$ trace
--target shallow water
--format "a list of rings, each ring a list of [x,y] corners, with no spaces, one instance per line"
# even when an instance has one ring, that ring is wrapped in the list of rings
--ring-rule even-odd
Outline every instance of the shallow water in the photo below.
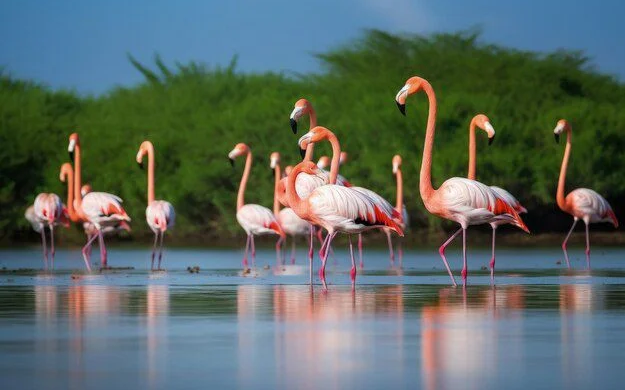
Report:
[[[190,388],[337,389],[416,388],[437,389],[454,388],[488,389],[555,388],[622,388],[625,377],[625,250],[593,248],[592,271],[586,271],[583,249],[571,247],[572,272],[555,263],[563,258],[559,250],[502,249],[497,252],[497,287],[491,287],[488,272],[479,269],[489,261],[488,251],[470,251],[468,288],[452,288],[436,251],[416,251],[405,254],[403,269],[390,268],[386,252],[366,250],[364,271],[359,271],[356,290],[350,290],[348,254],[338,248],[328,267],[329,292],[308,286],[308,268],[300,251],[298,264],[276,267],[273,251],[259,251],[255,270],[244,275],[239,268],[242,251],[168,250],[164,262],[167,272],[149,273],[149,251],[110,249],[109,265],[136,267],[131,270],[107,271],[85,276],[79,250],[58,251],[55,271],[0,272],[0,388],[144,388],[165,389]],[[42,268],[41,254],[36,250],[0,251],[0,268]],[[459,252],[448,251],[448,258],[457,276],[461,266]],[[200,266],[199,274],[187,273],[186,266]]]

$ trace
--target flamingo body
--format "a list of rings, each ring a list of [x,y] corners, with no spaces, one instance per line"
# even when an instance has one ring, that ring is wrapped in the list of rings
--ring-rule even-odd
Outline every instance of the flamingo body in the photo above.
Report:
[[[309,233],[310,229],[310,223],[309,223],[298,216],[292,209],[287,207],[280,210],[278,217],[278,221],[284,232],[285,233],[292,236],[299,235],[305,235]]]
[[[164,233],[169,228],[173,227],[175,222],[175,212],[173,207],[169,202],[162,200],[155,200],[146,207],[146,221],[151,230],[155,233],[159,232]]]
[[[566,201],[569,206],[569,212],[576,218],[581,219],[589,223],[610,222],[616,227],[618,227],[618,221],[610,205],[602,196],[592,189],[583,188],[579,188],[570,192],[566,197]]]
[[[89,192],[82,200],[82,211],[85,215],[88,221],[94,224],[97,229],[108,226],[115,226],[121,221],[130,221],[130,218],[125,211],[121,204],[123,200],[117,196],[103,192]]]
[[[280,225],[273,213],[266,207],[255,204],[245,204],[236,212],[236,219],[248,235],[256,235],[275,234],[282,235],[284,234]]]

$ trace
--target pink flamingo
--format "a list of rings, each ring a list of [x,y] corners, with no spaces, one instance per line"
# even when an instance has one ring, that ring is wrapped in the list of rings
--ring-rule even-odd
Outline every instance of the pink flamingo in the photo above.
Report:
[[[561,167],[557,190],[556,199],[558,205],[561,210],[573,216],[574,220],[572,225],[562,245],[568,269],[570,266],[567,250],[567,242],[579,219],[583,220],[585,224],[586,238],[586,256],[587,266],[590,270],[590,256],[589,223],[607,222],[611,222],[616,229],[618,226],[618,221],[610,205],[603,197],[593,190],[585,188],[579,188],[572,191],[565,197],[564,190],[567,168],[571,150],[572,127],[566,119],[562,119],[557,122],[554,132],[556,142],[559,142],[559,137],[562,132],[566,131],[567,135],[566,145]]]
[[[478,114],[471,120],[469,128],[469,152],[468,179],[476,180],[476,141],[475,134],[476,126],[485,131],[489,139],[489,146],[495,138],[495,131],[488,117],[483,114]],[[518,214],[526,213],[527,211],[514,196],[504,189],[496,186],[489,186],[494,192],[508,204],[512,206]],[[491,283],[494,283],[495,257],[495,244],[496,230],[499,225],[506,224],[509,222],[499,220],[490,223],[492,230],[492,256],[489,264],[490,268]]]
[[[69,138],[68,152],[74,161],[74,195],[75,197],[74,208],[79,217],[93,224],[97,232],[87,242],[82,250],[83,258],[89,272],[91,269],[87,253],[96,237],[99,238],[99,242],[101,262],[103,268],[107,268],[107,252],[104,244],[103,233],[103,228],[110,226],[117,226],[121,221],[125,221],[129,222],[131,220],[124,209],[121,204],[122,199],[112,194],[101,192],[90,192],[83,197],[81,193],[82,184],[81,175],[81,146],[79,137],[77,133],[72,133]]]
[[[244,195],[252,164],[252,153],[249,147],[243,143],[238,143],[228,155],[232,165],[234,166],[234,159],[239,156],[246,155],[246,162],[237,197],[237,210],[236,217],[238,222],[245,231],[247,235],[247,239],[245,251],[243,259],[243,267],[247,269],[248,265],[247,256],[251,246],[252,261],[255,266],[255,252],[254,235],[277,234],[280,236],[275,248],[279,249],[279,243],[284,237],[284,233],[279,223],[276,218],[268,208],[255,204],[244,204]]]
[[[47,244],[45,234],[45,227],[48,227],[50,231],[50,248],[51,268],[54,268],[55,249],[54,242],[54,227],[61,224],[69,228],[69,223],[67,211],[65,206],[58,195],[51,193],[39,193],[36,198],[33,205],[28,208],[25,213],[25,217],[31,224],[34,230],[41,234],[43,251],[44,265],[46,270],[48,267],[48,255]]]
[[[286,203],[286,193],[280,191],[280,180],[282,180],[280,162],[280,154],[277,152],[273,152],[270,157],[270,166],[274,171],[275,175],[274,194],[273,212],[284,232],[292,237],[291,263],[295,264],[295,257],[296,249],[295,242],[296,236],[306,236],[310,231],[311,225],[306,221],[298,217],[290,207],[280,208],[281,203]],[[279,240],[280,246],[285,242],[286,238],[280,238]]]
[[[351,234],[358,234],[371,229],[387,227],[403,236],[402,228],[392,219],[399,216],[389,203],[372,191],[361,187],[347,187],[334,184],[329,184],[316,188],[307,199],[303,199],[297,194],[295,184],[297,175],[301,172],[315,174],[319,169],[314,163],[307,161],[297,165],[288,178],[287,187],[287,196],[288,202],[298,216],[314,224],[321,226],[329,232],[320,251],[322,265],[319,274],[325,289],[327,288],[325,280],[325,267],[328,255],[328,248],[338,232],[343,232],[349,234],[350,252],[352,267],[350,274],[353,287],[355,285],[356,271]],[[323,126],[316,126],[299,139],[300,148],[305,148],[311,143],[315,143],[325,139],[331,143],[333,152],[331,175],[334,179],[338,174],[338,167],[340,155],[340,144],[333,132]]]
[[[466,229],[471,225],[482,224],[500,220],[506,220],[525,231],[529,232],[518,213],[489,187],[477,181],[463,178],[455,177],[448,179],[437,189],[433,188],[431,177],[432,151],[435,132],[436,108],[436,97],[433,89],[428,81],[420,77],[410,77],[394,98],[401,113],[405,115],[405,103],[408,96],[422,90],[426,93],[429,103],[429,109],[420,176],[420,194],[427,210],[434,215],[459,223],[461,228],[457,231],[440,247],[439,252],[454,286],[456,283],[450,269],[444,253],[446,247],[461,231],[463,235],[463,267],[462,272],[463,284],[466,285],[467,271],[466,242]]]
[[[395,155],[392,160],[392,171],[396,178],[396,203],[395,210],[400,214],[400,218],[396,218],[396,221],[405,233],[409,223],[409,219],[406,207],[403,201],[403,178],[401,169],[402,159],[400,155]],[[385,227],[384,231],[387,236],[387,241],[389,248],[389,252],[391,264],[394,264],[395,257],[392,242],[391,230]],[[403,257],[402,242],[401,238],[398,242],[398,250],[400,268],[403,263]]]
[[[143,157],[147,154],[148,158],[147,199],[146,218],[149,228],[154,232],[155,236],[151,259],[151,269],[154,270],[154,261],[158,239],[160,238],[158,262],[158,270],[161,270],[161,264],[163,248],[163,240],[165,232],[173,227],[175,223],[175,212],[173,206],[169,202],[162,200],[155,200],[155,181],[154,177],[155,163],[155,151],[152,143],[146,140],[142,143],[136,156],[136,161],[143,170]]]

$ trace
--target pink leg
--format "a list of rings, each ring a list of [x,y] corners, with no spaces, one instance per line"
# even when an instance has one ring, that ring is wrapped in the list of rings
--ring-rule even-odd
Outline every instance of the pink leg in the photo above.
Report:
[[[359,260],[359,265],[362,270],[364,265],[363,263],[362,248],[362,234],[359,234],[358,237],[358,242]]]
[[[356,273],[357,275],[356,267],[353,250],[352,240],[352,236],[351,234],[347,237],[349,237],[349,244],[350,254],[352,266],[350,273],[350,276],[352,284],[352,289],[356,288],[355,287]]]
[[[453,286],[455,287],[456,283],[445,256],[445,250],[446,248],[451,242],[463,229],[461,228],[453,234],[448,240],[443,243],[439,249],[439,253],[443,261],[449,275],[452,281]]]
[[[158,231],[156,231],[155,234],[153,247],[151,259],[151,270],[154,270],[154,263],[157,245],[158,235]]]
[[[463,237],[463,267],[462,271],[463,287],[466,286],[467,276],[467,266],[466,245],[466,229],[462,229]]]
[[[309,263],[309,282],[312,287],[313,280],[312,276],[313,268],[312,263],[313,261],[314,249],[313,245],[314,241],[314,228],[311,224],[310,228],[309,247],[308,257]]]
[[[103,235],[101,229],[100,231],[99,229],[97,234],[99,239],[100,252],[101,258],[101,263],[102,267],[106,267],[107,265],[107,251],[104,242]]]
[[[252,233],[251,238],[251,250],[252,260],[252,264],[255,268],[255,256],[256,252],[255,249],[254,236]]]
[[[91,237],[83,248],[82,251],[84,261],[88,271],[91,272],[90,262],[87,253],[90,248],[97,237],[97,235],[95,234],[91,236]]]
[[[160,270],[161,269],[161,265],[163,246],[164,233],[162,230],[160,233],[160,244],[158,262],[158,270]]]
[[[492,255],[490,263],[491,284],[495,285],[494,284],[494,280],[495,260],[495,245],[496,231],[496,227],[493,227],[492,234]]]
[[[566,262],[567,264],[567,268],[571,269],[570,268],[570,264],[568,255],[567,250],[567,243],[570,236],[578,220],[577,218],[574,218],[574,221],[565,239],[562,244],[562,248],[564,253]]]
[[[402,245],[403,237],[400,237],[398,240],[398,249],[399,263],[399,267],[402,268],[403,266],[403,252]]]
[[[55,249],[54,242],[54,227],[52,226],[50,226],[50,231],[51,255],[51,269],[54,269]]]
[[[47,244],[45,236],[45,227],[43,226],[41,226],[41,233],[43,249],[44,266],[44,270],[45,268],[47,271],[48,265],[48,259]]]
[[[249,234],[248,233],[247,237],[244,255],[242,263],[244,269],[248,268],[248,254],[250,243],[250,239],[251,235]]]
[[[322,264],[321,268],[319,272],[319,275],[323,285],[324,289],[327,290],[327,286],[325,278],[325,267],[327,259],[329,252],[327,248],[330,246],[332,239],[336,236],[337,232],[332,232],[334,233],[329,233],[326,237],[324,255],[322,259]]]
[[[393,249],[391,234],[391,231],[387,229],[384,230],[384,231],[387,237],[387,240],[389,251],[391,266],[394,266],[395,262],[395,257]]]
[[[287,239],[279,236],[275,246],[276,250],[277,265],[281,265],[282,264],[281,247],[283,242]]]
[[[296,237],[295,235],[292,235],[292,242],[291,259],[291,264],[295,264],[295,259],[296,247],[295,243]]]
[[[590,251],[589,232],[589,222],[588,224],[585,220],[586,240],[586,246],[585,255],[586,253],[587,267],[589,271],[590,269]]]

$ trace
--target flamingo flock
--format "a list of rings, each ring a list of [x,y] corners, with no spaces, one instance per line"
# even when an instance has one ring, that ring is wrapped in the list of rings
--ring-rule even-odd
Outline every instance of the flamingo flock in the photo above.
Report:
[[[234,168],[236,158],[246,158],[236,198],[236,219],[247,235],[242,264],[244,269],[249,269],[249,256],[254,267],[256,254],[254,236],[276,235],[276,259],[279,265],[285,262],[283,251],[287,236],[291,237],[291,264],[295,263],[296,237],[308,237],[309,282],[313,284],[314,239],[320,240],[320,266],[318,272],[320,282],[327,290],[326,265],[333,241],[339,233],[347,234],[351,264],[350,276],[352,287],[356,284],[357,269],[352,237],[358,235],[359,265],[363,269],[362,234],[371,230],[382,230],[386,235],[391,265],[395,266],[396,255],[401,268],[403,261],[401,239],[409,226],[408,214],[404,199],[402,156],[394,155],[390,164],[396,183],[396,198],[394,206],[373,190],[354,185],[338,172],[347,159],[347,153],[342,150],[337,133],[318,125],[316,111],[307,99],[298,99],[289,116],[292,133],[297,133],[299,121],[305,116],[309,117],[309,131],[298,139],[298,145],[302,153],[302,160],[293,166],[282,167],[279,151],[271,153],[269,161],[274,174],[273,210],[257,204],[245,203],[245,194],[252,167],[252,149],[245,143],[239,143],[227,154]],[[496,230],[499,225],[509,224],[530,233],[520,214],[528,212],[513,195],[499,187],[484,184],[476,180],[476,128],[482,129],[487,134],[490,145],[495,138],[495,130],[489,118],[483,114],[476,115],[469,124],[469,156],[467,177],[451,177],[435,189],[432,182],[433,153],[437,114],[436,94],[430,82],[418,75],[408,79],[395,95],[396,106],[405,117],[408,97],[423,92],[428,99],[428,111],[419,178],[419,194],[428,213],[459,224],[458,229],[439,247],[439,254],[453,286],[457,285],[445,253],[452,241],[462,233],[462,283],[466,286],[468,277],[467,230],[472,225],[489,225],[492,230],[492,256],[489,264],[491,283],[494,283],[495,266]],[[88,239],[82,250],[86,269],[91,270],[90,257],[92,244],[98,239],[101,267],[107,267],[107,254],[103,235],[122,230],[130,231],[130,218],[124,209],[120,198],[110,193],[92,191],[89,185],[82,186],[81,165],[81,146],[78,133],[70,134],[68,149],[73,163],[62,164],[60,180],[67,183],[67,206],[57,194],[40,193],[24,215],[42,238],[44,265],[48,267],[48,248],[45,231],[50,231],[50,267],[54,265],[54,228],[59,225],[69,226],[69,221],[82,224]],[[570,267],[567,249],[568,240],[579,219],[585,222],[587,267],[590,268],[589,223],[609,222],[618,228],[618,221],[608,202],[594,190],[583,188],[575,189],[565,196],[566,173],[571,151],[572,128],[568,121],[560,119],[553,131],[557,142],[562,133],[566,132],[566,144],[557,188],[556,203],[561,210],[573,216],[573,223],[562,245],[566,263]],[[163,237],[175,224],[175,213],[172,204],[163,200],[155,200],[155,152],[153,144],[146,140],[140,146],[135,160],[142,168],[145,155],[148,159],[146,221],[154,236],[151,259],[151,269],[160,271],[163,254]],[[317,163],[313,163],[314,145],[324,140],[330,143],[333,155],[320,157]],[[395,250],[393,243],[393,235],[400,236]]]

